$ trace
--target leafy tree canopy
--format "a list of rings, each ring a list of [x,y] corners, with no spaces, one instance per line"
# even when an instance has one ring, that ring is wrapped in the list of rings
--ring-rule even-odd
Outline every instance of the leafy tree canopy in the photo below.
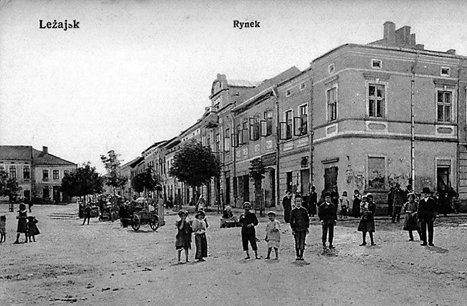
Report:
[[[121,175],[120,171],[120,167],[121,161],[119,160],[119,156],[114,150],[110,150],[106,155],[101,155],[101,160],[103,163],[107,172],[105,176],[105,184],[112,187],[116,188],[123,187],[126,183],[128,179],[126,176]]]
[[[8,196],[11,203],[12,202],[13,202],[19,194],[19,193],[22,189],[19,185],[16,178],[12,178],[8,177],[8,175],[6,171],[2,170],[1,172],[0,170],[0,196]]]
[[[217,157],[212,152],[210,147],[206,147],[197,142],[191,142],[187,144],[179,151],[175,154],[173,164],[169,171],[169,175],[174,176],[182,182],[184,182],[194,188],[209,183],[211,178],[219,175],[220,171],[220,163]]]
[[[70,173],[65,174],[62,180],[61,190],[65,193],[70,196],[83,196],[91,194],[101,193],[103,190],[103,184],[104,178],[96,172],[96,168],[91,166],[89,162],[79,167],[75,170]]]
[[[162,181],[161,177],[159,175],[155,174],[153,169],[150,165],[146,170],[146,171],[139,174],[134,177],[133,178],[131,182],[132,188],[137,192],[142,192],[146,190],[149,191],[153,191],[157,189],[160,185]]]

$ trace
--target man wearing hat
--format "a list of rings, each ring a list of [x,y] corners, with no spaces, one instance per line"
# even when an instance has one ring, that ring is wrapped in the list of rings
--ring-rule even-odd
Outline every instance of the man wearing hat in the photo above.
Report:
[[[323,248],[327,247],[326,246],[326,239],[329,231],[329,248],[332,249],[334,248],[333,243],[334,230],[334,226],[336,222],[337,216],[337,209],[332,200],[331,193],[327,192],[324,195],[324,201],[319,207],[318,212],[318,216],[321,222],[322,226],[322,240]]]
[[[310,221],[309,220],[308,212],[302,205],[302,198],[300,195],[296,195],[295,200],[295,207],[291,210],[290,223],[292,230],[292,234],[294,235],[295,241],[296,254],[297,256],[296,260],[304,260],[303,256],[305,245],[305,240],[309,230],[308,229]]]
[[[255,253],[255,258],[260,259],[257,253],[257,249],[255,228],[258,224],[258,219],[254,213],[250,212],[251,206],[250,202],[244,202],[243,206],[245,213],[240,216],[239,221],[242,225],[241,231],[242,239],[242,243],[243,249],[246,254],[246,259],[250,258],[248,246],[248,241],[252,248]]]
[[[417,214],[421,224],[421,237],[423,241],[422,246],[427,246],[427,238],[426,231],[428,226],[428,243],[430,246],[434,246],[433,242],[434,230],[434,220],[436,219],[437,205],[435,199],[431,197],[433,193],[428,187],[424,187],[422,191],[422,198],[419,203]]]

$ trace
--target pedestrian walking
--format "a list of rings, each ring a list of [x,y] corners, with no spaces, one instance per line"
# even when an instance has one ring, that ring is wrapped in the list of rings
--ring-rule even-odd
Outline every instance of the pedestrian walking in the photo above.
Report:
[[[33,216],[28,216],[28,234],[29,242],[36,242],[35,237],[35,236],[40,234],[40,232],[36,224],[38,223],[38,220]],[[31,241],[31,237],[32,239],[34,241]]]
[[[91,215],[91,207],[90,203],[87,203],[84,209],[84,219],[82,225],[85,225],[86,219],[87,221],[88,226],[90,221]]]
[[[266,235],[265,239],[267,243],[268,247],[268,251],[266,259],[270,259],[270,256],[273,248],[274,248],[275,254],[275,259],[277,260],[279,255],[278,251],[280,246],[280,222],[276,220],[276,214],[274,211],[270,211],[266,214],[268,215],[269,221],[267,225],[266,226]]]
[[[333,243],[334,233],[334,227],[336,223],[337,215],[337,208],[332,202],[331,193],[324,193],[324,202],[319,206],[318,213],[319,218],[322,225],[322,242],[323,248],[326,248],[326,241],[328,237],[329,247],[330,249],[334,249]]]
[[[180,210],[178,214],[181,220],[176,221],[177,232],[175,245],[177,252],[178,263],[181,264],[181,253],[183,249],[185,252],[185,258],[186,262],[189,262],[189,249],[191,249],[192,229],[191,224],[187,221],[188,213],[186,210]]]
[[[291,210],[290,224],[295,241],[296,256],[296,260],[304,260],[303,255],[305,247],[305,243],[306,237],[309,231],[309,217],[307,211],[302,205],[303,198],[299,195],[295,195],[295,207]]]
[[[195,237],[195,243],[196,249],[195,258],[199,261],[205,261],[204,257],[207,257],[207,242],[206,233],[207,225],[205,221],[205,215],[204,211],[200,210],[195,216],[195,220],[193,220],[192,225],[193,232]]]
[[[285,223],[289,223],[290,221],[290,215],[292,207],[291,202],[292,194],[290,191],[286,191],[286,194],[283,199],[282,202],[283,207],[284,211],[284,219]]]
[[[28,233],[27,222],[27,212],[26,207],[24,203],[20,203],[19,205],[18,216],[16,217],[18,220],[16,242],[15,240],[14,244],[19,244],[19,238],[21,233],[25,233],[25,243],[29,242],[28,241],[28,236],[27,238]]]
[[[361,218],[360,222],[358,226],[358,231],[361,231],[363,240],[362,244],[360,246],[366,245],[366,234],[368,231],[370,238],[372,246],[375,245],[373,235],[375,231],[374,214],[377,206],[373,202],[373,198],[372,194],[367,194],[362,197],[361,208],[360,210]]]
[[[258,220],[255,214],[250,211],[252,205],[248,202],[246,202],[242,205],[245,211],[239,218],[239,223],[242,224],[241,230],[242,242],[243,250],[245,251],[246,255],[245,259],[250,259],[248,243],[250,243],[251,247],[255,254],[255,259],[260,259],[259,255],[258,257],[255,228],[258,224]]]
[[[352,214],[355,218],[359,218],[360,217],[360,213],[361,195],[359,191],[360,190],[355,189],[354,192],[352,208]]]
[[[0,215],[0,242],[6,242],[6,215],[2,215],[1,217]]]
[[[422,246],[427,246],[427,229],[428,231],[428,243],[430,246],[434,246],[433,242],[434,234],[434,222],[436,218],[437,212],[437,204],[435,200],[432,196],[433,192],[428,187],[424,187],[422,191],[422,198],[419,203],[418,208],[417,214],[421,225],[421,237],[423,241]]]
[[[398,183],[397,183],[394,190],[393,197],[393,202],[392,223],[395,223],[395,221],[400,222],[400,218],[401,210],[403,205],[406,201],[405,196],[405,192],[400,188],[400,184]]]
[[[413,232],[414,230],[418,232],[421,240],[421,235],[420,228],[417,216],[418,204],[416,201],[416,197],[413,192],[408,194],[408,200],[403,206],[401,211],[404,215],[404,223],[403,230],[408,231],[409,235],[409,241],[414,241]]]

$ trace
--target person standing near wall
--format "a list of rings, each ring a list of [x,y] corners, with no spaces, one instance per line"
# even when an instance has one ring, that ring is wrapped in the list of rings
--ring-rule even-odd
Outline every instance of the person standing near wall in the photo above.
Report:
[[[428,243],[430,246],[434,246],[433,242],[434,234],[434,222],[436,218],[437,210],[437,204],[435,200],[432,196],[433,192],[427,187],[424,187],[422,193],[422,198],[419,203],[418,210],[417,214],[420,221],[421,227],[421,237],[423,241],[422,246],[427,246],[427,234],[426,232],[428,228]]]
[[[283,199],[282,202],[283,207],[284,211],[284,217],[285,223],[289,223],[290,221],[290,215],[292,206],[291,203],[292,194],[290,191],[286,191],[286,194]]]

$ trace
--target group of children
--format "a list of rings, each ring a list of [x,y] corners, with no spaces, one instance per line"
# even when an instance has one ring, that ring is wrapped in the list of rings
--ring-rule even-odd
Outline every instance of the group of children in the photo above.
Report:
[[[199,210],[196,214],[194,220],[187,220],[188,211],[184,210],[180,210],[178,214],[181,220],[176,221],[177,232],[175,245],[178,255],[178,263],[181,264],[181,254],[184,249],[185,253],[185,261],[189,263],[189,250],[191,247],[192,237],[192,233],[194,233],[195,237],[196,252],[195,257],[198,261],[205,261],[204,257],[207,257],[207,248],[206,229],[208,228],[208,224],[203,210]]]
[[[33,216],[27,216],[26,204],[22,203],[19,206],[18,216],[16,218],[18,219],[17,234],[16,240],[13,244],[19,244],[19,238],[22,232],[25,234],[25,243],[30,242],[36,242],[35,237],[36,235],[41,234],[36,224],[39,221]],[[3,214],[0,218],[0,242],[6,242],[6,216]]]

